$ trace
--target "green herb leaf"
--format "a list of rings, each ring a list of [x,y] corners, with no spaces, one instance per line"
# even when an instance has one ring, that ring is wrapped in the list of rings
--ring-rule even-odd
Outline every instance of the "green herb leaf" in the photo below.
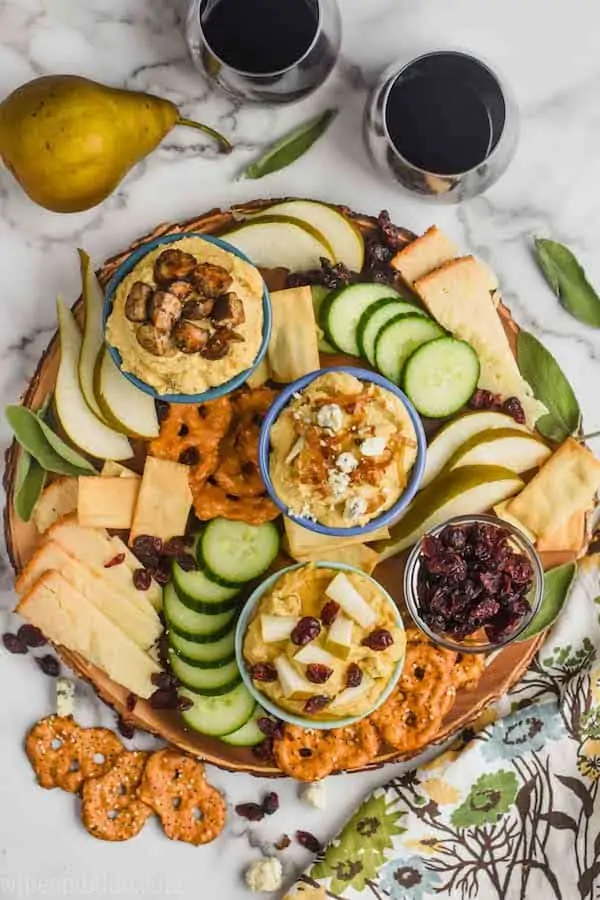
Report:
[[[541,434],[549,439],[561,442],[576,431],[579,427],[581,419],[580,407],[570,384],[552,354],[529,332],[520,331],[517,340],[517,362],[522,375],[532,388],[536,398],[546,406],[549,412],[537,421],[536,427]]]
[[[97,474],[96,470],[92,464],[84,457],[70,446],[58,435],[54,432],[46,422],[38,417],[44,436],[54,451],[66,461],[75,467],[91,474]]]
[[[6,407],[6,418],[18,441],[24,449],[28,451],[44,470],[61,474],[73,476],[95,472],[90,463],[70,448],[43,422],[36,415],[33,411],[25,407],[16,405]],[[56,449],[61,446],[67,448],[70,458],[76,457],[80,462],[76,464],[66,458]],[[52,432],[54,447],[47,439],[48,432]]]
[[[30,521],[33,511],[45,484],[46,478],[46,472],[32,457],[26,450],[22,450],[17,465],[14,493],[14,507],[20,519],[26,522]]]
[[[552,290],[558,296],[566,310],[578,320],[593,327],[600,328],[600,298],[588,280],[584,270],[572,252],[566,246],[551,240],[540,238],[534,238],[534,251],[536,259]]]
[[[523,633],[517,637],[519,641],[527,640],[550,627],[558,618],[563,609],[576,572],[576,564],[572,562],[550,570],[544,574],[544,586],[542,602],[539,610]]]
[[[264,154],[240,173],[239,179],[258,179],[289,166],[309,150],[316,141],[327,129],[337,114],[337,109],[330,109],[319,116],[301,125],[270,146]]]

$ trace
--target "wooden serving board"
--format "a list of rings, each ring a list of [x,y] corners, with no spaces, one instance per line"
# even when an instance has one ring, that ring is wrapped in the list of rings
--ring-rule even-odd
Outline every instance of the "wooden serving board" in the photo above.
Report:
[[[247,772],[258,776],[277,777],[283,774],[270,763],[256,759],[250,749],[231,747],[216,739],[186,730],[178,713],[152,709],[147,702],[138,701],[133,714],[126,711],[125,702],[128,692],[114,683],[100,670],[76,654],[59,647],[58,652],[66,664],[91,683],[99,697],[135,726],[158,736],[178,747],[227,770]],[[433,743],[437,745],[474,720],[485,707],[499,698],[523,675],[543,639],[540,635],[532,640],[511,645],[497,654],[487,667],[477,687],[470,691],[459,691],[455,705],[447,715]],[[128,249],[108,259],[99,271],[100,282],[105,285],[119,265],[142,244],[161,235],[193,231],[208,234],[218,234],[232,228],[244,214],[255,213],[279,200],[254,201],[227,211],[215,209],[202,216],[179,223],[163,224],[131,245]],[[33,524],[22,522],[15,513],[13,501],[16,467],[21,448],[14,441],[7,452],[4,479],[6,502],[4,513],[4,529],[9,558],[16,574],[21,570],[33,552],[38,536]],[[23,397],[23,404],[37,410],[54,387],[59,359],[58,339],[56,334],[50,342]],[[374,577],[384,585],[403,608],[402,581],[404,557],[400,555],[387,560],[376,569]],[[344,207],[339,209],[353,219],[365,237],[376,230],[376,219],[358,214]],[[500,315],[513,349],[518,328],[507,309],[501,306]],[[389,762],[407,758],[392,750],[381,753],[371,764],[355,771],[375,768]],[[283,287],[284,269],[263,272],[270,289]],[[355,359],[327,356],[322,359],[323,365],[345,362],[362,365]],[[549,568],[566,560],[554,553],[551,558],[544,559],[545,568]],[[80,297],[74,306],[75,313],[81,318],[82,302]],[[406,624],[411,620],[405,610]],[[428,430],[435,431],[435,423]]]

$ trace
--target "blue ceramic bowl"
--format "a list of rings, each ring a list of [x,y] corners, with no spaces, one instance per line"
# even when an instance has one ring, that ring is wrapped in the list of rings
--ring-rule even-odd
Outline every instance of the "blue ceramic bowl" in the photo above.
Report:
[[[398,387],[378,373],[350,366],[335,366],[318,370],[299,379],[285,388],[278,396],[268,411],[262,425],[259,442],[259,463],[261,475],[271,498],[284,514],[289,516],[288,508],[277,495],[270,476],[269,460],[270,454],[270,430],[276,420],[295,393],[301,391],[320,376],[333,372],[349,373],[362,381],[373,383],[394,394],[401,400],[415,429],[417,444],[417,456],[405,489],[397,501],[387,510],[364,525],[345,528],[332,527],[295,515],[292,520],[307,529],[327,536],[345,537],[366,534],[389,525],[403,512],[418,490],[424,471],[426,456],[426,439],[421,419],[409,399]]]
[[[277,718],[298,726],[322,730],[347,726],[364,719],[382,705],[392,692],[400,676],[404,664],[405,652],[398,660],[387,684],[375,703],[361,715],[341,718],[319,720],[296,715],[278,706],[257,689],[248,672],[243,655],[243,642],[250,621],[260,600],[284,574],[302,568],[307,563],[300,563],[280,570],[269,577],[254,591],[245,604],[237,622],[235,638],[235,653],[241,676],[247,688],[263,709]],[[388,601],[398,627],[404,631],[404,626],[399,610],[388,592],[374,579],[355,567],[340,563],[328,562],[313,563],[318,568],[325,568],[340,571],[353,572],[371,581]]]
[[[107,343],[109,353],[125,377],[138,388],[156,399],[172,403],[198,403],[216,399],[229,393],[242,385],[257,367],[266,353],[270,337],[272,321],[270,296],[265,284],[263,291],[262,305],[263,309],[263,326],[262,341],[257,355],[252,366],[220,385],[198,394],[159,394],[155,389],[132,374],[122,369],[122,358],[117,349]],[[251,260],[237,249],[219,238],[201,233],[186,232],[177,234],[171,234],[155,238],[140,246],[116,271],[106,287],[103,316],[104,329],[112,308],[114,295],[122,279],[129,274],[144,256],[159,246],[164,245],[190,237],[198,238],[215,245],[247,262],[252,264]]]

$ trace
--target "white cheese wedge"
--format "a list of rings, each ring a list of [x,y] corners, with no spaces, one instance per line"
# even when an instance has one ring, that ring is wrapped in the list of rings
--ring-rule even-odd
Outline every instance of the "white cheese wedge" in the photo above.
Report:
[[[396,254],[392,260],[391,264],[401,275],[410,286],[418,279],[452,259],[458,256],[460,251],[440,229],[434,225]]]
[[[346,659],[349,655],[352,647],[353,623],[351,620],[342,615],[338,615],[331,626],[325,640],[326,647],[330,649],[332,653],[339,658]]]
[[[309,681],[294,668],[286,656],[282,655],[275,660],[275,665],[282,690],[283,695],[288,699],[294,700],[306,699],[318,693],[323,693],[323,686],[315,684]]]
[[[100,668],[115,682],[140,697],[148,698],[155,689],[150,677],[161,671],[160,667],[121,630],[93,605],[88,599],[57,572],[47,572],[37,581],[28,594],[19,601],[16,611],[25,619],[38,627],[49,640],[81,655],[84,659]]]
[[[62,518],[73,513],[77,510],[78,498],[78,478],[63,477],[54,481],[44,490],[35,507],[32,517],[37,530],[41,533],[47,532],[49,528]]]
[[[140,481],[139,477],[125,477],[121,476],[107,477],[80,476],[77,509],[78,523],[84,526],[101,527],[109,529],[130,529],[139,491]]]
[[[325,590],[325,594],[339,605],[346,614],[364,629],[372,628],[377,620],[377,615],[354,587],[346,575],[342,571],[331,581]]]
[[[262,614],[260,618],[262,638],[265,643],[275,643],[288,640],[292,631],[300,620],[299,617],[283,615]]]
[[[313,643],[308,643],[294,655],[294,660],[302,665],[317,664],[325,665],[329,667],[335,667],[338,661],[335,656]]]
[[[492,297],[497,287],[497,282],[491,271],[472,256],[467,256],[449,262],[414,282],[416,291],[433,317],[446,329],[458,338],[468,342],[476,352],[480,361],[481,368],[478,386],[506,398],[514,396],[522,403],[528,426],[533,427],[538,418],[547,412],[546,408],[534,398],[532,388],[522,377]]]

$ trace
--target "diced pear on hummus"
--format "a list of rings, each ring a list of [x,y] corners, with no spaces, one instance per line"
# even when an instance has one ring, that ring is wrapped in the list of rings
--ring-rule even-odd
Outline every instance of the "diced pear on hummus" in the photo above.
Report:
[[[322,692],[324,686],[315,684],[309,681],[294,668],[286,656],[282,655],[275,660],[275,666],[281,686],[284,697],[290,700],[297,700],[306,699],[318,693]]]
[[[300,617],[281,615],[277,615],[263,614],[260,616],[262,637],[265,643],[275,643],[288,640],[292,631],[298,622]]]
[[[332,654],[313,643],[309,643],[295,654],[294,659],[297,662],[304,665],[314,664],[325,665],[330,667],[334,667],[338,661]]]
[[[306,286],[271,292],[272,312],[272,330],[268,350],[268,363],[271,376],[276,382],[289,383],[305,375],[318,369],[320,365],[316,325],[311,288]]]
[[[329,705],[328,710],[339,710],[347,707],[352,708],[355,703],[363,698],[373,688],[373,680],[367,675],[363,673],[363,677],[361,682],[358,686],[347,688],[335,697]]]
[[[341,572],[330,582],[325,591],[326,595],[337,603],[348,616],[364,629],[372,628],[377,620],[377,613],[368,605],[343,572]]]
[[[331,626],[328,633],[325,641],[326,645],[333,654],[342,659],[346,659],[350,654],[352,647],[353,623],[351,620],[342,615],[338,615]]]

